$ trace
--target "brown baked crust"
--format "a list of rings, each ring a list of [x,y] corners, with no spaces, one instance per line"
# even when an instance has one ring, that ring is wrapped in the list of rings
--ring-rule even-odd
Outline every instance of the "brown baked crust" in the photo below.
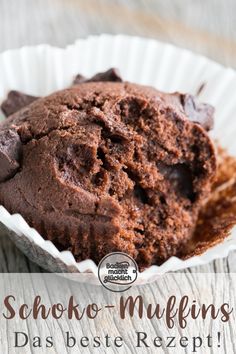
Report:
[[[204,128],[200,125],[191,121],[179,104],[175,103],[171,95],[161,93],[152,88],[128,83],[112,82],[88,82],[37,100],[5,120],[0,126],[0,131],[15,131],[20,138],[22,151],[17,170],[0,183],[0,202],[12,213],[18,212],[46,238],[51,240],[61,249],[70,249],[78,260],[90,258],[97,262],[106,254],[113,251],[124,251],[136,259],[141,267],[158,264],[175,254],[192,235],[199,211],[209,194],[216,171],[216,163],[214,147]]]

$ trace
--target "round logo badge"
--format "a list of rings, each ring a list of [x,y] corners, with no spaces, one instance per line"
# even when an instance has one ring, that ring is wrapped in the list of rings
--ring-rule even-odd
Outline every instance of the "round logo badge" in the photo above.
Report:
[[[137,278],[138,274],[138,267],[134,259],[125,253],[119,252],[114,252],[105,256],[100,262],[98,266],[98,277],[102,285],[107,289],[114,292],[122,292],[127,290],[133,285]]]

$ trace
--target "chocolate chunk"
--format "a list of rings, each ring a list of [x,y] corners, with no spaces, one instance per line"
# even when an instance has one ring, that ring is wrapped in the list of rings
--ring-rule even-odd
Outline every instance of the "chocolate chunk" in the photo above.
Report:
[[[76,76],[73,82],[74,86],[75,85],[83,83],[87,81],[86,77],[82,76],[84,75],[79,74],[77,75]]]
[[[96,74],[92,78],[87,81],[90,82],[96,82],[103,81],[118,82],[122,82],[122,80],[119,73],[118,69],[112,68],[104,72]]]
[[[6,100],[5,99],[1,105],[1,108],[6,117],[7,117],[18,111],[22,108],[28,105],[34,101],[38,99],[38,97],[29,95],[23,93],[18,91],[13,90],[9,92],[9,93]]]
[[[197,123],[201,124],[207,131],[211,130],[213,127],[213,121],[214,109],[211,105],[203,103],[198,102],[196,98],[189,94],[180,94],[180,100],[184,110],[189,119],[194,122]]]
[[[86,79],[83,75],[79,74],[76,77],[73,82],[74,85],[80,84],[86,82],[102,82],[100,81],[107,82],[121,82],[123,81],[119,73],[118,69],[112,68],[104,72],[99,73],[93,76],[89,79]]]
[[[11,130],[0,131],[0,182],[2,182],[14,176],[15,174],[18,170],[20,166],[19,163],[22,151],[22,146],[19,135],[15,132],[16,131]]]
[[[184,164],[166,165],[162,163],[158,163],[157,166],[159,170],[164,176],[171,184],[172,188],[176,190],[176,192],[183,196],[187,198],[191,201],[194,202],[195,198],[195,194],[193,190],[193,178],[192,173],[189,167],[185,164]]]

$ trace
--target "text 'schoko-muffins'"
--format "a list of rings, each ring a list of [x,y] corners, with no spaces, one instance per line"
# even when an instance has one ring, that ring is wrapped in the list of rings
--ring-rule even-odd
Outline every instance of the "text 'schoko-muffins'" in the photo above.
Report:
[[[122,81],[113,69],[106,73],[97,75],[88,81],[79,75],[73,87],[55,93],[45,98],[36,98],[12,92],[2,106],[3,111],[10,116],[0,124],[0,201],[10,213],[20,213],[28,223],[46,238],[54,242],[59,249],[70,249],[78,261],[90,258],[97,262],[106,254],[113,251],[123,251],[135,258],[141,268],[154,264],[159,264],[171,256],[176,254],[193,233],[199,211],[209,194],[216,171],[216,161],[214,148],[207,132],[212,126],[213,109],[205,104],[200,104],[190,95],[163,93],[151,88]]]

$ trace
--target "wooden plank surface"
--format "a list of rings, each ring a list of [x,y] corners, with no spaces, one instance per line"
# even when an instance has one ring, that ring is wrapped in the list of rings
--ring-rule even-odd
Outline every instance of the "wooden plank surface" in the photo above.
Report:
[[[224,301],[229,302],[230,308],[236,308],[236,297],[231,295],[236,292],[236,274],[188,274],[169,274],[159,280],[159,289],[153,284],[134,288],[122,294],[110,292],[102,287],[91,286],[75,283],[53,274],[36,274],[31,278],[31,274],[0,274],[0,282],[5,284],[4,288],[0,286],[0,300],[10,293],[15,295],[14,309],[17,310],[22,303],[28,304],[30,309],[36,295],[40,294],[42,303],[48,307],[59,302],[67,307],[70,296],[74,297],[74,303],[79,304],[79,311],[92,302],[96,303],[102,309],[97,317],[92,320],[83,315],[82,321],[70,320],[65,315],[58,321],[49,316],[46,321],[32,319],[32,315],[25,321],[20,320],[17,316],[12,320],[5,321],[0,320],[0,343],[1,353],[19,354],[32,353],[55,353],[59,354],[70,353],[149,353],[193,353],[191,338],[198,336],[205,340],[201,348],[195,351],[199,354],[234,354],[236,349],[234,339],[236,334],[235,321],[235,312],[230,316],[231,326],[226,323],[221,322],[220,317],[213,321],[208,314],[204,320],[200,317],[195,321],[189,315],[186,319],[187,325],[184,329],[179,326],[177,315],[175,319],[175,325],[172,329],[166,325],[165,315],[162,319],[155,318],[149,319],[146,314],[149,304],[153,307],[159,303],[161,311],[167,307],[168,300],[173,294],[176,298],[176,309],[181,298],[187,294],[189,295],[189,308],[194,300],[197,300],[197,309],[203,304],[214,304],[218,309]],[[112,338],[120,335],[124,340],[124,346],[116,349],[113,345],[109,348],[100,347],[93,350],[92,346],[81,349],[81,344],[72,349],[66,348],[65,334],[66,330],[77,339],[77,344],[82,336],[87,336],[90,340],[94,335],[103,338],[107,334]],[[136,308],[132,317],[126,312],[125,320],[121,318],[119,308],[121,295],[125,300],[129,296],[135,297],[140,296],[144,299],[143,317],[139,317]],[[27,332],[31,339],[35,336],[40,335],[42,342],[42,348],[32,349],[32,343],[23,348],[14,348],[14,331]],[[157,336],[163,337],[163,343],[167,342],[168,338],[175,337],[177,342],[182,335],[189,339],[189,348],[182,348],[176,343],[176,348],[167,348],[164,344],[162,349],[154,347],[151,340]],[[146,332],[148,347],[136,348],[136,332]],[[45,338],[48,334],[52,336],[54,344],[53,348],[45,350]],[[213,337],[212,348],[206,348],[206,337],[209,333]],[[218,348],[217,333],[220,332],[220,343]],[[115,307],[107,310],[105,305],[111,305]],[[5,307],[0,311],[6,313]],[[7,337],[3,334],[7,330]]]

